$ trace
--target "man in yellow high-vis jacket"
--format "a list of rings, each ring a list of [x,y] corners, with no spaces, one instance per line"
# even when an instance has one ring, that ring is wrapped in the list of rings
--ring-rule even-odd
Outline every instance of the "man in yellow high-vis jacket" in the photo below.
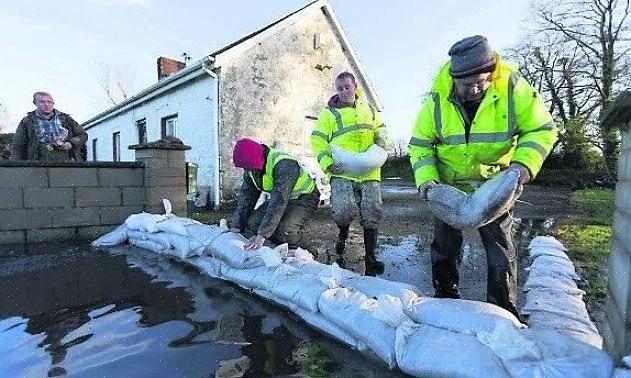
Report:
[[[490,48],[486,38],[479,36],[464,38],[449,49],[451,59],[442,67],[435,80],[430,94],[423,104],[414,126],[409,146],[411,164],[420,197],[425,199],[429,190],[439,182],[457,185],[484,181],[505,168],[519,171],[521,184],[531,181],[536,175],[557,139],[557,131],[551,115],[535,89],[518,73],[517,68],[506,63]],[[517,267],[517,258],[511,235],[512,215],[511,211],[478,230],[487,254],[487,301],[498,305],[519,316],[515,307]],[[434,223],[434,239],[431,246],[433,284],[436,297],[460,298],[458,271],[461,259],[462,233],[435,218]]]
[[[378,226],[382,212],[382,202],[380,188],[380,167],[361,175],[355,175],[344,171],[342,167],[334,162],[330,145],[336,145],[349,152],[362,153],[375,144],[385,148],[387,143],[385,128],[379,113],[363,99],[353,74],[344,71],[336,77],[336,92],[321,113],[311,135],[312,149],[323,171],[331,176],[331,202],[334,220],[339,228],[339,233],[336,248],[339,265],[344,266],[343,256],[349,231],[355,212],[359,209],[361,225],[364,229],[365,263],[367,276],[383,273],[384,264],[376,259],[376,254],[378,235]]]

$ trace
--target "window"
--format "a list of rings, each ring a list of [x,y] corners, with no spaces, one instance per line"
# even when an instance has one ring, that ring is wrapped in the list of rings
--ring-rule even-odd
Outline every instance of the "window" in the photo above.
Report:
[[[164,118],[163,117],[161,122],[162,130],[161,135],[163,139],[167,136],[177,136],[177,114],[176,114]]]
[[[92,141],[92,159],[93,161],[97,161],[98,159],[98,139],[96,138],[95,137]]]
[[[146,119],[144,118],[136,121],[136,125],[138,134],[138,144],[148,143],[147,142],[146,125]]]
[[[120,161],[120,132],[114,132],[113,135],[112,139],[113,145],[113,161],[118,162],[116,161]]]

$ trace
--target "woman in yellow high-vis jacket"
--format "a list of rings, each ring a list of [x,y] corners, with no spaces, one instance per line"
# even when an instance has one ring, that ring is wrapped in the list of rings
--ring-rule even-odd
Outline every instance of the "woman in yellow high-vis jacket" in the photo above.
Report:
[[[520,76],[516,68],[504,63],[496,52],[491,50],[485,37],[474,36],[462,40],[453,45],[449,52],[451,60],[444,65],[435,80],[430,94],[424,103],[414,126],[409,146],[410,160],[421,199],[438,182],[458,185],[484,181],[503,169],[514,169],[520,171],[520,182],[524,184],[535,177],[557,139],[557,132],[552,117],[535,89]],[[517,260],[511,234],[512,215],[510,211],[494,222],[479,229],[486,251],[488,267],[487,300],[519,315],[514,305],[515,295]],[[433,283],[437,297],[459,297],[458,282],[462,233],[435,219],[434,240],[431,248]]]
[[[363,175],[354,175],[344,171],[333,159],[330,146],[336,145],[350,152],[363,153],[375,143],[385,148],[387,142],[385,129],[379,113],[363,99],[354,76],[348,72],[343,72],[336,77],[336,93],[321,113],[311,135],[312,149],[323,171],[331,176],[331,202],[334,220],[339,228],[339,234],[336,246],[339,264],[344,265],[343,256],[350,226],[355,212],[359,207],[360,219],[364,232],[366,274],[372,275],[382,273],[384,268],[383,263],[377,260],[375,254],[377,248],[378,226],[382,212],[382,204],[380,188],[380,169],[377,168]]]

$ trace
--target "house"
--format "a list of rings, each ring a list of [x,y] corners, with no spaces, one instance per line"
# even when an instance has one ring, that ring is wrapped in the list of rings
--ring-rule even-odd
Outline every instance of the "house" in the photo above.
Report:
[[[84,127],[89,132],[88,149],[88,160],[133,160],[133,153],[126,147],[145,141],[151,141],[167,135],[174,135],[193,148],[186,152],[186,162],[197,166],[197,188],[209,190],[209,200],[217,207],[225,200],[233,199],[241,181],[241,171],[232,166],[231,152],[236,140],[247,136],[271,145],[281,143],[285,149],[303,158],[311,158],[309,137],[315,120],[334,91],[333,82],[336,75],[346,70],[354,73],[368,100],[375,108],[381,110],[381,105],[329,3],[322,0],[318,0],[206,56],[198,62],[188,65],[165,58],[158,58],[159,82],[85,122]]]

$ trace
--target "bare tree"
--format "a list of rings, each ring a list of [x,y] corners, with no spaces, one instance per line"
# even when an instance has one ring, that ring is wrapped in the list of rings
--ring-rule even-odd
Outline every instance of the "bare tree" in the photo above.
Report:
[[[97,64],[96,75],[96,79],[105,101],[110,105],[116,105],[132,95],[136,85],[135,75],[122,66],[102,62]]]
[[[619,136],[600,122],[601,115],[619,91],[631,84],[631,45],[630,0],[539,0],[533,2],[533,33],[508,53],[520,62],[522,74],[536,86],[545,98],[550,109],[563,126],[570,123],[575,132],[577,124],[583,128],[593,145],[602,151],[610,176],[615,176]]]
[[[388,150],[390,156],[395,157],[401,157],[408,156],[408,151],[407,146],[409,141],[401,138],[397,138],[390,141]]]

